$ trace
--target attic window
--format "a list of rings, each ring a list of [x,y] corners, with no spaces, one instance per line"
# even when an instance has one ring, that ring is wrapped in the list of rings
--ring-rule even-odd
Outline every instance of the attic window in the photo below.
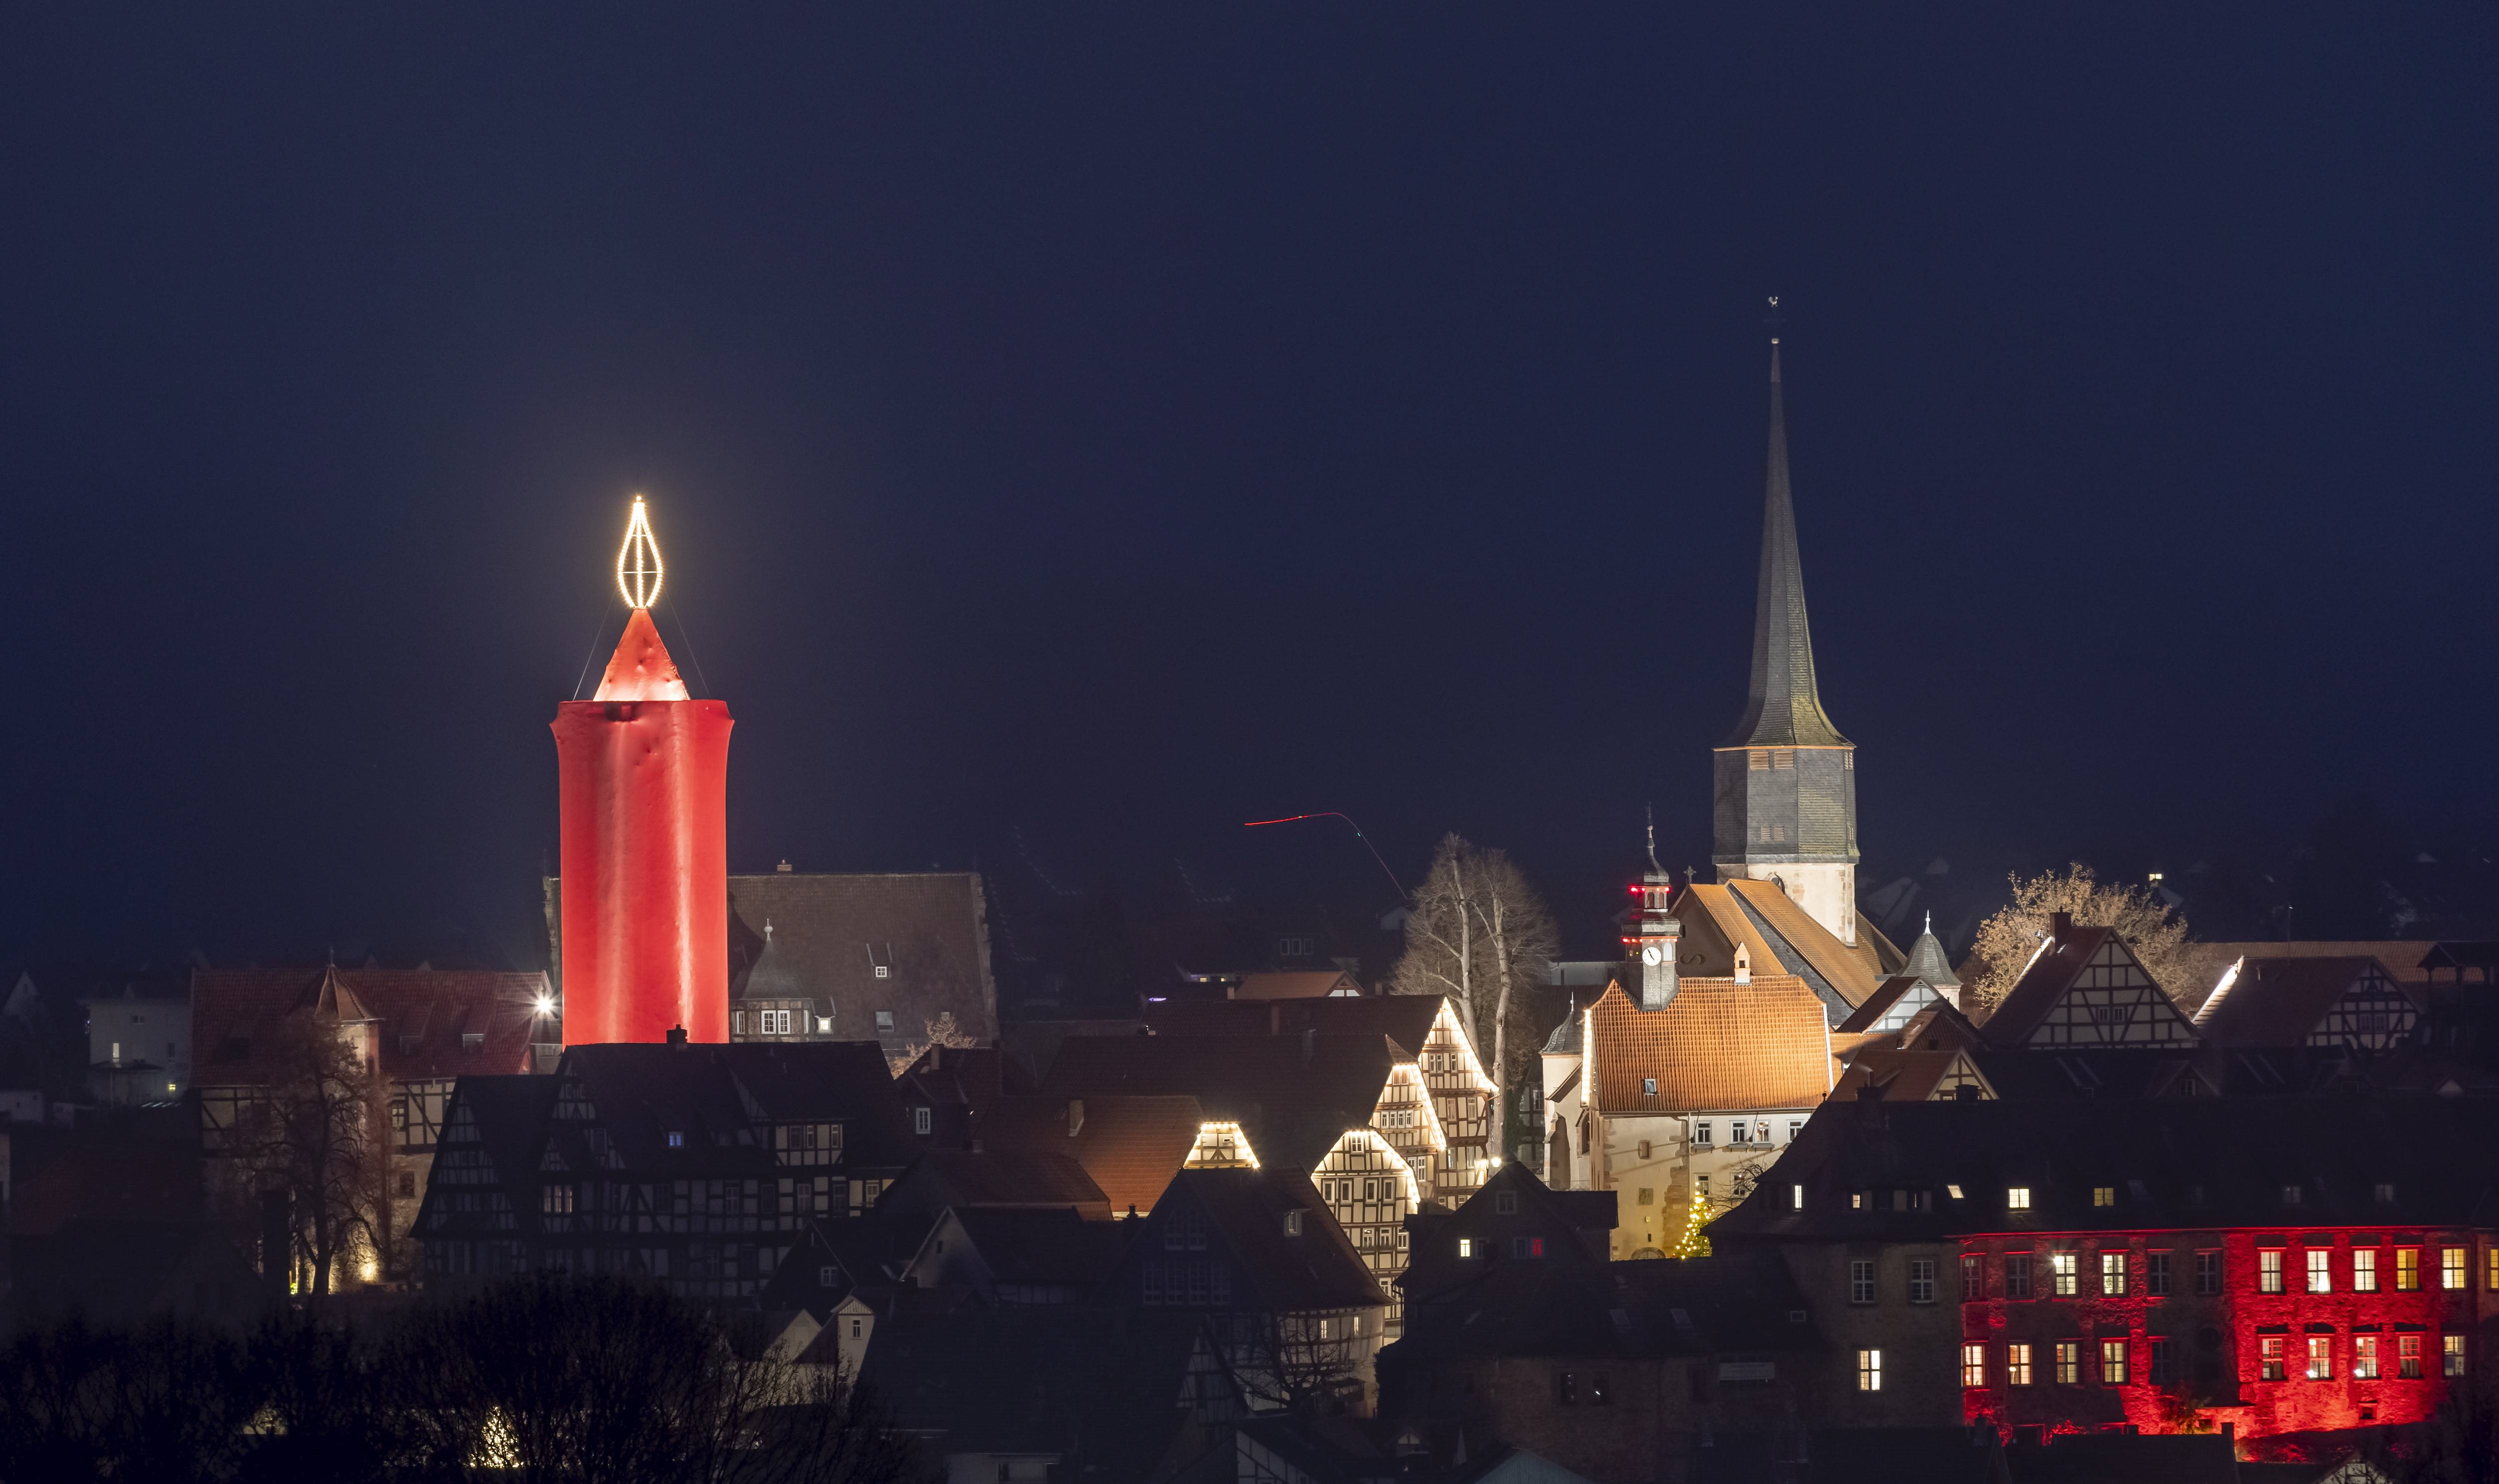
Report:
[[[929,1135],[932,1131],[933,1120],[931,1108],[925,1106],[915,1106],[912,1110],[913,1132],[918,1135]]]
[[[1502,1215],[1514,1215],[1517,1210],[1517,1196],[1515,1190],[1500,1190],[1495,1193],[1495,1213]]]
[[[1801,1183],[1792,1183],[1791,1188],[1791,1202],[1792,1210],[1801,1210],[1804,1206],[1804,1186]]]
[[[665,1145],[670,1148],[684,1148],[684,1135],[682,1131],[670,1130],[665,1133]]]
[[[891,1033],[894,1028],[893,1013],[888,1009],[875,1012],[876,1029],[881,1033]]]
[[[2029,1187],[2009,1187],[2007,1191],[2006,1205],[2008,1210],[2026,1210],[2031,1209],[2031,1192]]]
[[[1963,1188],[1958,1183],[1948,1183],[1946,1189],[1949,1197],[1957,1201],[1964,1199]]]
[[[890,978],[890,965],[880,963],[874,966],[874,979],[883,980]]]
[[[2093,1205],[2096,1208],[2114,1207],[2115,1203],[2115,1187],[2093,1187]]]
[[[1647,1096],[1656,1096],[1658,1089],[1658,1085],[1656,1078],[1644,1078],[1642,1081],[1643,1094]]]
[[[461,1039],[464,1051],[473,1052],[479,1050],[482,1047],[484,1036],[482,1032],[464,1032]]]
[[[2388,1182],[2381,1182],[2374,1185],[2374,1201],[2379,1204],[2393,1204],[2395,1200],[2395,1186]]]
[[[1300,1237],[1303,1232],[1303,1212],[1297,1209],[1288,1210],[1283,1213],[1283,1234],[1288,1237]]]
[[[829,1289],[836,1285],[836,1269],[831,1266],[821,1266],[818,1271],[818,1284],[820,1288]]]
[[[2288,1184],[2281,1187],[2281,1201],[2284,1206],[2297,1206],[2303,1203],[2303,1189],[2297,1184]]]

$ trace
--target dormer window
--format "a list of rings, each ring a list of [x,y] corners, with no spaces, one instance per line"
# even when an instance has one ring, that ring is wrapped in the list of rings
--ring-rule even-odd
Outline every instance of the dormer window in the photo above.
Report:
[[[1495,1193],[1495,1213],[1501,1215],[1514,1215],[1517,1210],[1517,1196],[1515,1190],[1502,1190]]]
[[[464,1052],[474,1052],[482,1048],[484,1037],[483,1032],[464,1032],[461,1037]]]
[[[670,1130],[665,1133],[665,1146],[672,1149],[682,1149],[685,1145],[685,1137],[682,1131]]]
[[[2031,1191],[2029,1187],[2008,1187],[2006,1199],[2006,1210],[2027,1210],[2031,1209]]]
[[[926,1106],[915,1106],[912,1110],[912,1118],[914,1134],[925,1136],[932,1132],[933,1124],[932,1110]]]
[[[1283,1234],[1288,1237],[1300,1237],[1303,1233],[1304,1223],[1302,1210],[1295,1209],[1283,1212]]]
[[[2302,1188],[2295,1184],[2287,1184],[2281,1187],[2281,1203],[2286,1206],[2300,1206],[2304,1198]]]
[[[1658,1083],[1656,1078],[1643,1078],[1642,1082],[1643,1094],[1647,1096],[1656,1096],[1658,1089]]]
[[[894,1029],[894,1021],[893,1013],[889,1010],[880,1010],[875,1013],[875,1023],[877,1031],[881,1034],[891,1034]]]
[[[2395,1186],[2389,1182],[2381,1182],[2374,1185],[2374,1199],[2377,1204],[2387,1205],[2393,1204],[2395,1200]]]

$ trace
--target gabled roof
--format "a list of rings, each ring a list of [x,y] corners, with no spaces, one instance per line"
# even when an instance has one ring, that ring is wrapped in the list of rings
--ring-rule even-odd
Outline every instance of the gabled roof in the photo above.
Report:
[[[1587,1011],[1588,1053],[1582,1069],[1593,1067],[1595,1107],[1606,1114],[1813,1107],[1827,1095],[1834,1075],[1823,1004],[1802,982],[1790,976],[1756,976],[1748,985],[1718,979],[1684,979],[1674,999],[1661,1011],[1641,1011],[1616,983]]]
[[[1987,1098],[1997,1096],[1977,1061],[1960,1048],[1912,1049],[1869,1046],[1850,1058],[1848,1069],[1836,1084],[1832,1095],[1835,1101],[1853,1098],[1859,1088],[1869,1084],[1877,1087],[1888,1101],[1914,1101],[1933,1099],[1945,1078],[1960,1065],[1975,1076]]]
[[[1359,997],[1362,992],[1358,984],[1341,970],[1314,971],[1254,972],[1244,975],[1232,993],[1234,1000],[1261,1001],[1313,999],[1334,995],[1348,998]]]
[[[934,1149],[923,1155],[891,1188],[905,1193],[895,1200],[908,1199],[929,1207],[963,1210],[988,1208],[1072,1209],[1091,1219],[1106,1220],[1113,1214],[1103,1192],[1076,1160],[1066,1154],[1027,1150],[983,1151]]]
[[[550,992],[544,973],[315,967],[298,969],[194,970],[191,977],[195,1081],[205,1085],[251,1084],[272,1075],[258,1061],[279,1018],[297,1009],[321,1004],[353,1006],[344,1018],[376,1020],[383,1078],[394,1081],[440,1080],[460,1076],[533,1071],[533,1044],[560,1041],[558,1023],[537,1009]]]
[[[603,1044],[569,1048],[559,1065],[557,1080],[577,1083],[626,1168],[647,1178],[680,1172],[688,1177],[734,1172],[769,1175],[777,1168],[767,1143],[758,1143],[745,1100],[730,1071],[727,1053],[750,1048],[720,1045]],[[754,1050],[778,1050],[784,1048],[756,1046]],[[669,1134],[681,1136],[678,1145],[668,1143]]]
[[[1087,1220],[1071,1208],[974,1208],[948,1212],[997,1283],[1066,1286],[1090,1290],[1107,1274],[1134,1235],[1132,1223]]]
[[[2243,957],[2374,957],[2402,983],[2418,984],[2430,982],[2422,961],[2439,946],[2434,940],[2292,940],[2285,941],[2216,941],[2189,943],[2186,951],[2188,984],[2179,986],[2181,995],[2200,1004],[2229,965]]]
[[[1043,1093],[1063,1098],[1124,1094],[1195,1095],[1206,1118],[1241,1123],[1261,1160],[1308,1172],[1348,1129],[1369,1126],[1395,1066],[1415,1063],[1412,1053],[1382,1036],[1306,1034],[1281,1037],[1180,1036],[1083,1037],[1066,1040],[1043,1083]]]
[[[1154,1220],[1168,1219],[1175,1201],[1197,1205],[1238,1263],[1237,1282],[1250,1288],[1268,1310],[1280,1312],[1385,1306],[1385,1294],[1307,1177],[1269,1165],[1263,1169],[1201,1168],[1181,1171]],[[1300,1234],[1288,1234],[1284,1217],[1291,1210],[1301,1211]]]
[[[2418,1009],[2424,990],[2406,990],[2377,959],[2360,956],[2251,956],[2239,961],[2237,975],[2224,977],[2225,987],[2207,997],[2193,1019],[2199,1030],[2215,1044],[2235,1047],[2299,1047],[2318,1028],[2337,1003],[2351,993],[2400,995]]]
[[[1002,1099],[986,1112],[981,1126],[985,1147],[1003,1151],[1059,1152],[1073,1157],[1100,1188],[1113,1214],[1151,1211],[1186,1159],[1204,1120],[1197,1098],[1185,1095],[1151,1096],[1098,1095],[1078,1099],[1039,1096]]]
[[[1158,1035],[1180,1036],[1297,1034],[1308,1028],[1323,1035],[1381,1035],[1410,1050],[1419,1051],[1449,1001],[1442,995],[1378,995],[1374,996],[1247,1000],[1173,1000],[1148,1006],[1146,1021]]]
[[[2131,1044],[2147,1037],[2191,1048],[2195,1040],[2192,1024],[2144,970],[2123,939],[2112,927],[2070,924],[2061,936],[2049,939],[2004,1000],[1980,1027],[1990,1044],[2004,1048],[2047,1044],[2043,1037],[2065,1037],[2056,1045],[2087,1048]],[[2109,1023],[2096,1022],[2078,1006],[2065,1003],[2070,992],[2105,989],[2123,994],[2126,1018]]]
[[[1740,944],[1747,951],[1754,975],[1781,971],[1804,980],[1825,1000],[1829,1019],[1836,1025],[1871,993],[1882,979],[1899,971],[1906,958],[1868,921],[1859,919],[1857,945],[1848,946],[1796,904],[1772,882],[1742,880],[1728,883],[1690,883],[1674,899],[1673,910],[1686,926],[1683,959],[1686,969],[1722,977],[1732,972],[1734,949]]]

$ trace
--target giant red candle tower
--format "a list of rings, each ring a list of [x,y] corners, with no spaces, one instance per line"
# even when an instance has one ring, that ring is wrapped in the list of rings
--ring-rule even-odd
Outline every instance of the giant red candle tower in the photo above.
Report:
[[[729,1033],[725,814],[727,755],[732,721],[723,700],[692,698],[653,625],[648,606],[659,594],[664,571],[642,500],[636,497],[617,570],[618,584],[633,611],[594,698],[562,703],[552,727],[559,755],[564,1030],[567,1045],[661,1041],[677,1025],[695,1042],[725,1042]]]

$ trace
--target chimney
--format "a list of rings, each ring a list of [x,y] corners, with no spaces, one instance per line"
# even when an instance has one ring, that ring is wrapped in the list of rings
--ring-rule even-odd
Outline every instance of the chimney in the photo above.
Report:
[[[2051,914],[2050,936],[2060,947],[2072,937],[2073,923],[2070,913],[2061,911]]]
[[[688,1031],[680,1023],[669,1028],[666,1033],[666,1046],[683,1048],[689,1045]]]
[[[1085,1105],[1082,1099],[1071,1099],[1066,1106],[1067,1131],[1069,1138],[1078,1137],[1085,1122]]]
[[[1738,942],[1734,950],[1734,983],[1740,984],[1749,984],[1751,981],[1751,968],[1749,951],[1745,944]]]
[[[927,1053],[927,1068],[932,1073],[940,1070],[942,1063],[942,1054],[944,1048],[942,1043],[932,1043]]]
[[[794,868],[791,861],[785,858],[777,862],[776,873],[792,873]]]

